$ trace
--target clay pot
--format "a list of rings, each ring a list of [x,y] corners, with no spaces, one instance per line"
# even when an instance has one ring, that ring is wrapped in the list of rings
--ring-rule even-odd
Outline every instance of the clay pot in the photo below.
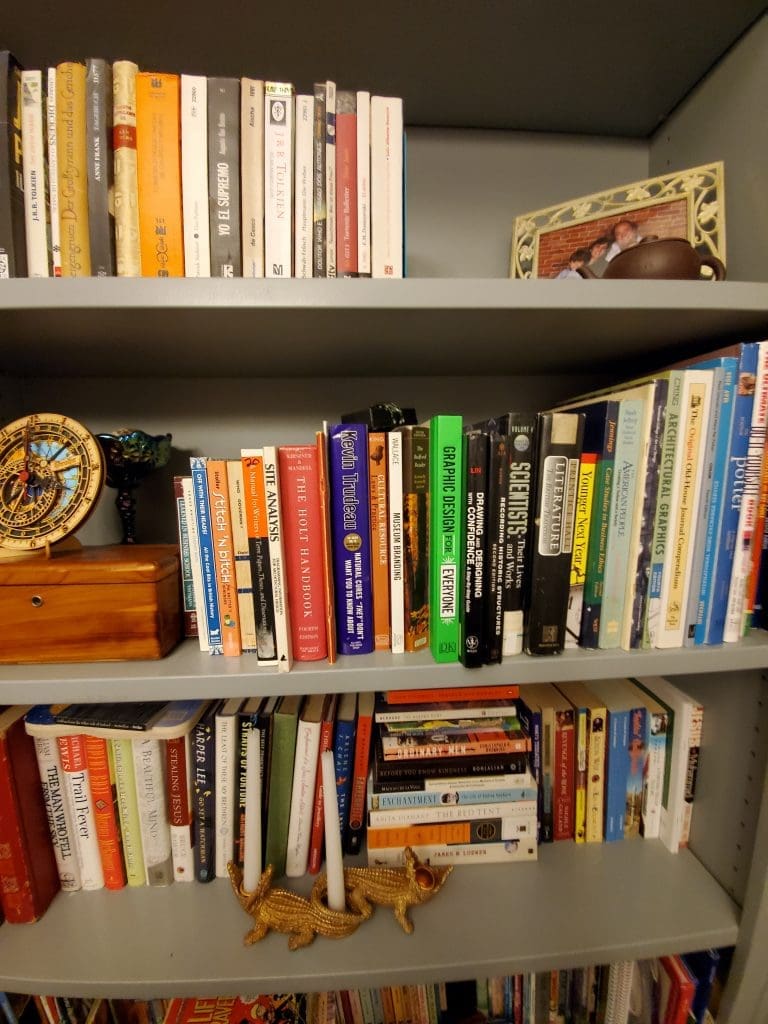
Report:
[[[701,267],[709,267],[713,273],[711,280],[723,280],[726,275],[725,266],[717,257],[710,255],[701,255],[686,239],[673,237],[643,240],[636,245],[617,254],[607,265],[601,279],[665,279],[704,280]],[[578,271],[585,279],[599,279],[588,267],[580,267]]]

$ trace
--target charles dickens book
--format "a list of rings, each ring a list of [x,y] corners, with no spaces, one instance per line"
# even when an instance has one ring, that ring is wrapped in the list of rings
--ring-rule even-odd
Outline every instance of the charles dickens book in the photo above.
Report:
[[[331,526],[338,648],[340,654],[370,653],[374,650],[371,582],[367,428],[360,424],[333,424],[328,429],[328,449],[331,502]]]
[[[428,555],[429,523],[429,427],[409,425],[399,428],[403,436],[403,527],[405,648],[407,652],[424,649],[428,646],[429,632],[429,578]]]
[[[525,618],[525,651],[530,654],[550,654],[562,652],[564,645],[579,463],[583,439],[584,415],[575,413],[544,412],[539,414],[535,506],[532,553],[527,595],[527,610]]]
[[[430,518],[429,551],[430,578],[429,629],[430,647],[436,662],[453,662],[459,659],[461,597],[460,592],[461,558],[463,530],[462,499],[463,478],[462,417],[457,415],[435,415],[430,421]]]
[[[207,83],[208,119],[208,175],[211,277],[242,277],[240,218],[240,84],[238,78],[209,78]]]
[[[27,275],[27,264],[21,136],[21,68],[11,53],[0,50],[0,140],[3,150],[0,160],[0,278],[23,277]]]
[[[471,430],[464,435],[464,467],[465,471],[463,512],[465,541],[464,553],[460,659],[467,668],[482,665],[482,649],[485,620],[484,609],[486,554],[488,462],[489,436],[485,431]]]

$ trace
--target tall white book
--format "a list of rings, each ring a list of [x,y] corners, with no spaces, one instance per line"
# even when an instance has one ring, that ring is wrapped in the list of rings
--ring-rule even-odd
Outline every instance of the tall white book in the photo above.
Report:
[[[58,736],[58,743],[63,775],[68,791],[73,819],[81,878],[81,887],[86,890],[96,890],[104,888],[104,878],[94,815],[94,810],[90,787],[90,775],[87,764],[84,739],[82,735]]]
[[[291,277],[293,270],[293,220],[292,216],[293,168],[294,86],[289,83],[265,82],[264,132],[265,164],[265,210],[264,214],[265,250],[265,277]]]
[[[326,130],[325,163],[326,201],[326,277],[333,278],[337,277],[336,183],[337,179],[336,168],[336,82],[329,80],[326,83]]]
[[[152,886],[169,885],[173,880],[173,871],[168,804],[165,780],[165,759],[162,741],[148,736],[132,740],[137,803],[145,870],[146,884]]]
[[[308,863],[320,742],[321,722],[326,699],[324,694],[318,693],[307,696],[300,714],[297,729],[285,872],[288,877],[299,877],[306,874]]]
[[[77,852],[77,843],[68,788],[64,782],[58,743],[55,737],[50,736],[44,737],[36,736],[34,742],[36,755],[48,820],[49,830],[57,866],[62,891],[69,892],[81,890],[81,875]]]
[[[295,118],[294,224],[294,276],[298,278],[311,278],[313,274],[313,188],[314,142],[313,138],[314,124],[314,95],[297,95],[296,99]]]
[[[403,496],[402,436],[399,431],[391,431],[386,434],[387,446],[388,472],[387,478],[390,558],[390,597],[391,649],[392,653],[404,653],[405,649],[404,575]]]
[[[49,265],[48,234],[46,199],[46,154],[44,140],[43,89],[42,74],[41,70],[22,70],[21,75],[21,127],[25,222],[27,253],[27,276],[32,277],[50,277]]]
[[[275,631],[279,671],[289,671],[292,666],[293,659],[289,612],[287,596],[287,582],[282,519],[282,505],[280,493],[277,446],[263,446],[263,467],[266,504]]]
[[[371,276],[371,179],[370,156],[370,93],[366,91],[357,91],[356,99],[357,119],[357,209],[358,243],[357,249],[358,276]]]
[[[403,210],[403,100],[397,97],[372,96],[370,115],[371,145],[371,240],[372,246],[371,273],[374,278],[403,278]]]
[[[56,67],[47,68],[46,126],[47,130],[48,191],[51,249],[51,272],[54,277],[61,277],[61,254],[58,187],[57,123],[56,118]]]
[[[253,278],[264,277],[264,131],[265,127],[264,110],[264,81],[243,76],[241,80],[241,221],[243,277]]]
[[[238,722],[237,714],[243,702],[241,698],[230,698],[221,705],[215,716],[215,869],[216,877],[228,877],[227,865],[234,857],[236,827],[235,823],[237,799],[237,772],[238,750],[237,742]]]
[[[185,277],[211,277],[208,181],[207,80],[205,76],[181,74],[180,90],[181,160],[184,257]]]

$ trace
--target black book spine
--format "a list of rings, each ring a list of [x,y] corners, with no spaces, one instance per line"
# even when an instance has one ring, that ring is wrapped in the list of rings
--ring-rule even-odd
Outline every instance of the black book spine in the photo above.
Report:
[[[0,143],[5,150],[0,160],[0,279],[27,276],[27,264],[22,155],[21,120],[22,93],[21,88],[21,67],[9,51],[0,51]]]
[[[463,583],[460,658],[465,667],[477,667],[483,664],[483,637],[485,621],[484,606],[485,589],[489,434],[484,431],[471,431],[464,434],[465,478],[465,517]]]
[[[86,98],[87,119],[86,126],[88,183],[88,218],[92,276],[114,276],[116,272],[114,206],[110,209],[110,195],[114,192],[112,128],[113,94],[111,66],[102,58],[92,58],[87,61]]]
[[[215,742],[215,715],[221,702],[214,700],[194,728],[192,739],[194,773],[193,778],[195,839],[193,848],[195,876],[199,882],[211,882],[215,877],[215,765],[216,761]]]
[[[524,752],[499,755],[472,755],[468,756],[408,759],[401,761],[384,761],[383,756],[378,748],[374,759],[373,782],[377,784],[386,781],[401,780],[452,778],[493,775],[522,774],[528,770],[528,754]]]
[[[488,508],[486,592],[485,603],[485,621],[483,641],[483,662],[489,664],[502,662],[504,579],[509,468],[508,455],[508,438],[492,431],[489,440]]]
[[[505,658],[522,652],[525,585],[530,566],[535,464],[535,440],[536,414],[508,414],[504,419],[505,435],[507,439],[508,472],[507,477],[506,534],[503,555],[503,623],[502,654]]]
[[[209,206],[211,277],[242,277],[240,185],[240,79],[212,77],[208,79],[208,138]]]

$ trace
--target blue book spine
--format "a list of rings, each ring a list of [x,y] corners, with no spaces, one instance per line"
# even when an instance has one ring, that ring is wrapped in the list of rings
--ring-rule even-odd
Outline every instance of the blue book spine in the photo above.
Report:
[[[741,501],[744,485],[754,397],[754,385],[758,362],[758,343],[742,344],[735,390],[734,413],[725,477],[722,518],[716,542],[709,604],[699,636],[703,633],[703,644],[719,644],[723,642],[731,575],[733,564]]]
[[[623,840],[624,834],[625,806],[630,765],[629,742],[629,711],[613,711],[609,709],[608,714],[609,739],[606,762],[605,827],[605,842]]]
[[[356,723],[355,719],[338,719],[336,725],[333,748],[340,827],[343,836],[346,830],[349,816],[349,805],[352,781]]]
[[[205,606],[204,613],[207,619],[210,651],[212,655],[223,654],[223,643],[220,622],[218,594],[215,571],[215,557],[214,544],[211,526],[206,463],[206,457],[191,456],[190,464],[196,516],[198,527]]]
[[[734,421],[738,360],[733,356],[697,363],[699,367],[722,371],[722,386],[719,392],[719,408],[712,411],[717,418],[709,493],[705,515],[705,522],[698,591],[695,596],[695,606],[689,610],[689,623],[685,643],[704,644],[708,609],[711,601],[716,544],[723,518],[728,460]]]
[[[373,652],[374,646],[372,603],[367,428],[361,424],[339,424],[328,427],[328,455],[331,498],[331,528],[338,652],[342,654],[363,654]]]
[[[693,1020],[697,1024],[704,1024],[712,990],[715,980],[720,959],[720,955],[717,949],[708,950],[682,955],[682,960],[696,981],[696,989],[690,1010],[689,1021]]]

